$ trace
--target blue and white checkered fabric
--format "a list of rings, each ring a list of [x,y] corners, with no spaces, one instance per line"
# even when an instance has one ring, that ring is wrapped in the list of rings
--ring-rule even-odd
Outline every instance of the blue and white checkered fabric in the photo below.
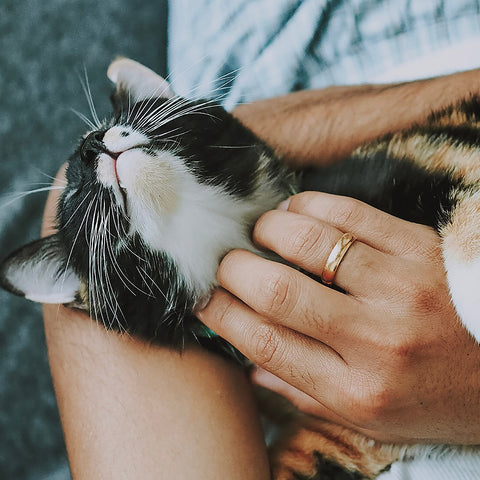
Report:
[[[321,88],[330,85],[366,83],[417,78],[480,66],[480,0],[174,0],[170,2],[169,37],[169,70],[174,89],[180,94],[201,97],[222,96],[224,105],[229,109],[241,102],[270,97],[301,89]],[[433,65],[423,60],[456,45],[458,49],[451,52],[450,57],[439,56]],[[407,74],[400,67],[416,60]]]

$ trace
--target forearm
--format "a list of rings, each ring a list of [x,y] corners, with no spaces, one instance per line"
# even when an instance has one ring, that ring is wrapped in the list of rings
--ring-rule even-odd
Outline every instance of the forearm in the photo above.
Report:
[[[45,324],[50,363],[73,477],[77,480],[97,478],[108,479],[184,479],[197,478],[260,479],[269,477],[265,448],[256,410],[250,392],[250,387],[242,371],[218,357],[198,349],[188,350],[183,354],[149,345],[128,337],[108,332],[82,314],[56,306],[45,306]]]
[[[447,106],[471,94],[480,92],[480,70],[473,70],[456,74],[415,82],[392,85],[370,85],[347,87],[333,87],[322,90],[302,91],[279,97],[239,106],[232,112],[236,117],[274,148],[281,155],[287,158],[295,165],[303,165],[315,163],[326,163],[343,158],[359,145],[389,132],[402,129],[422,120],[434,110]]]

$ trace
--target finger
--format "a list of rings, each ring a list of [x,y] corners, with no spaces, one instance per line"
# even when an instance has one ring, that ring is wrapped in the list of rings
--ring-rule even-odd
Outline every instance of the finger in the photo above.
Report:
[[[286,327],[323,342],[334,348],[344,345],[344,340],[352,335],[352,329],[357,329],[371,318],[369,307],[353,297],[324,286],[305,275],[287,266],[259,257],[248,251],[234,250],[227,255],[221,263],[217,273],[219,284],[240,299],[260,315],[279,325]]]
[[[54,189],[50,191],[45,207],[44,212],[41,232],[41,236],[44,237],[52,234],[56,232],[56,222],[57,206],[59,198],[61,194],[61,190],[57,189]],[[66,163],[60,169],[54,181],[52,186],[65,186],[66,181],[65,179]]]
[[[274,210],[265,213],[256,223],[253,234],[255,242],[275,252],[288,261],[318,276],[322,275],[333,248],[340,240],[343,234],[340,230],[315,218],[286,211]],[[397,271],[399,262],[398,258],[379,251],[357,240],[349,248],[342,258],[334,278],[334,283],[350,294],[361,297],[384,292],[389,288],[389,280],[393,272]]]
[[[198,318],[214,331],[233,345],[254,363],[274,374],[300,390],[319,399],[323,403],[329,405],[337,399],[337,392],[341,390],[338,379],[348,379],[349,373],[347,365],[336,352],[324,344],[280,326],[271,323],[230,294],[223,290],[218,290],[214,294],[206,308],[197,313]],[[319,391],[320,384],[323,388]]]
[[[254,368],[250,375],[251,380],[254,384],[275,392],[287,399],[299,409],[304,412],[307,413],[325,418],[328,418],[330,411],[319,402],[310,396],[289,384],[275,375],[261,368]]]
[[[405,221],[384,212],[352,198],[317,192],[304,192],[290,198],[288,204],[283,206],[289,211],[313,217],[326,222],[344,232],[351,232],[362,242],[376,249],[392,255],[423,257],[432,255],[436,257],[438,252],[439,238],[435,231],[429,227]]]
[[[264,369],[258,368],[254,368],[251,374],[252,383],[272,391],[282,396],[288,400],[302,412],[336,423],[357,431],[370,438],[374,438],[380,441],[391,443],[407,443],[409,439],[399,437],[368,429],[362,428],[355,421],[356,412],[349,409],[344,416],[343,416],[338,404],[333,406],[334,410],[329,408],[320,402]]]
[[[256,367],[252,371],[250,375],[251,380],[254,384],[275,392],[288,400],[300,410],[305,413],[326,419],[339,424],[352,428],[358,428],[345,418],[344,418],[304,392],[294,387],[277,376],[261,368]]]

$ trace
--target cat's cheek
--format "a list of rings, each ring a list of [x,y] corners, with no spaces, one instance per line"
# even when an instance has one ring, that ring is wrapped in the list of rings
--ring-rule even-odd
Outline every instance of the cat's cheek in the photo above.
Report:
[[[164,158],[154,157],[145,153],[140,149],[133,149],[123,153],[117,158],[116,169],[120,183],[125,188],[129,207],[136,207],[131,204],[140,204],[136,206],[144,208],[152,212],[161,217],[168,213],[174,213],[178,205],[178,184],[177,177],[169,161],[171,155],[167,154],[162,155]]]
[[[447,272],[447,278],[452,299],[457,312],[464,325],[473,336],[479,344],[480,342],[480,257],[470,262],[462,262],[452,259],[445,255],[445,265]]]

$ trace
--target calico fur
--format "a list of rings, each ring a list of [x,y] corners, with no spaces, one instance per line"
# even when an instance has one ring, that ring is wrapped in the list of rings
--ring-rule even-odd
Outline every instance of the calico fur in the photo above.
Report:
[[[297,190],[315,190],[351,196],[401,218],[434,227],[443,238],[443,253],[451,295],[463,324],[478,341],[480,337],[480,297],[475,290],[480,283],[480,100],[476,96],[434,114],[424,123],[364,145],[343,161],[329,167],[304,170],[298,182],[269,147],[215,102],[189,100],[175,96],[167,82],[146,67],[127,59],[118,59],[110,66],[108,76],[117,85],[112,97],[113,117],[95,125],[85,134],[69,160],[66,176],[67,183],[60,200],[57,214],[58,233],[32,243],[10,254],[0,268],[0,283],[5,289],[35,301],[66,304],[84,310],[107,327],[162,344],[181,346],[192,341],[237,358],[239,353],[201,324],[192,312],[206,301],[216,284],[216,270],[221,259],[230,249],[243,248],[264,256],[251,242],[251,230],[258,217]],[[376,442],[345,428],[302,414],[284,403],[280,406],[270,393],[261,403],[266,414],[276,413],[275,421],[282,427],[278,441],[272,450],[272,467],[274,480],[313,479],[372,479],[410,451],[407,447]]]

